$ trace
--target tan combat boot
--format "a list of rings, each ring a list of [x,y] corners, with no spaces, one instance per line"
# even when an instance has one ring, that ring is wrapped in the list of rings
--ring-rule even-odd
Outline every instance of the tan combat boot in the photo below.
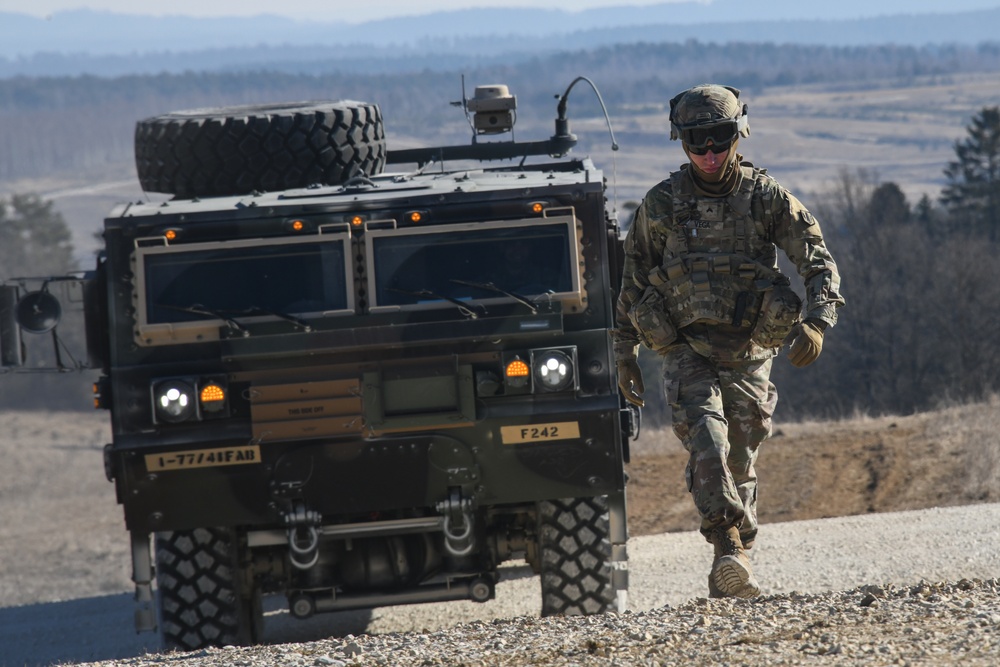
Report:
[[[727,529],[718,529],[711,534],[710,538],[715,548],[715,558],[709,579],[710,597],[728,597],[751,598],[760,594],[760,587],[752,572],[749,559],[746,554],[737,527],[731,527]]]

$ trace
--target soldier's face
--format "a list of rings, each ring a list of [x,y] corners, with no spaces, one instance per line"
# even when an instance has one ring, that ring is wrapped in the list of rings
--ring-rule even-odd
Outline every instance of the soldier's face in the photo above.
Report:
[[[700,171],[710,175],[716,173],[725,166],[731,148],[721,153],[714,153],[711,149],[702,155],[698,155],[692,152],[688,153],[689,159]]]

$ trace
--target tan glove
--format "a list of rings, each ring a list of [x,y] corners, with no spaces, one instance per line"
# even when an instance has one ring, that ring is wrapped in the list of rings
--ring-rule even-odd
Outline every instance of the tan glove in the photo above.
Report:
[[[639,407],[644,407],[644,400],[641,396],[644,392],[644,385],[641,370],[635,357],[628,359],[620,359],[616,362],[618,375],[618,385],[626,400],[630,403]]]
[[[793,366],[799,368],[804,367],[814,362],[821,354],[824,336],[823,325],[812,320],[806,320],[793,328],[786,341],[790,341],[790,348],[788,357]]]

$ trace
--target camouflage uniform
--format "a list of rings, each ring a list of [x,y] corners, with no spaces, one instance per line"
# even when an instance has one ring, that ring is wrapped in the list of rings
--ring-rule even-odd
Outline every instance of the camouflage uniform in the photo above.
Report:
[[[776,248],[783,250],[805,281],[804,317],[825,327],[836,324],[838,307],[844,303],[839,293],[839,275],[816,220],[797,199],[764,172],[737,158],[738,184],[729,195],[715,198],[697,190],[687,165],[650,190],[637,211],[626,239],[622,286],[617,305],[617,329],[612,331],[617,359],[634,358],[640,342],[657,351],[663,359],[665,394],[672,411],[674,430],[690,455],[686,471],[687,484],[702,519],[701,530],[707,536],[714,530],[736,526],[746,547],[752,542],[757,530],[756,513],[757,483],[754,465],[760,444],[771,434],[771,417],[778,397],[769,377],[772,361],[790,327],[799,319],[799,301],[777,270]],[[760,314],[782,298],[792,299],[782,319],[781,312],[768,331]]]

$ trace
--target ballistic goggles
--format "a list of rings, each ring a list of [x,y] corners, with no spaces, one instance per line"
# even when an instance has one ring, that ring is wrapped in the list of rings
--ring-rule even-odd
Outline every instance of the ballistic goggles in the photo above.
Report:
[[[705,155],[709,150],[717,154],[727,151],[748,125],[747,115],[742,115],[737,118],[725,120],[720,122],[706,125],[674,126],[675,136],[680,139],[691,153],[698,155]]]

